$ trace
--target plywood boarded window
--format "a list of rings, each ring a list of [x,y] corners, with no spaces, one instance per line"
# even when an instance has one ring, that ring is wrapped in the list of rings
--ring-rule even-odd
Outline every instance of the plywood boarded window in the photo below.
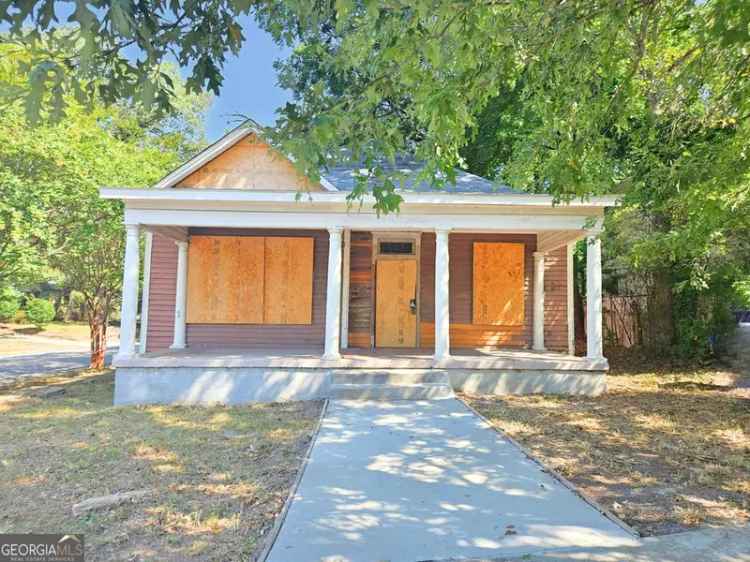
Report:
[[[265,237],[265,291],[264,324],[311,324],[312,316],[313,238],[293,238]]]
[[[189,244],[188,263],[188,285],[187,322],[210,324],[312,324],[313,238],[218,236],[192,236]]]
[[[486,325],[522,325],[524,321],[524,245],[515,243],[500,243],[474,242],[473,247],[473,324]]]

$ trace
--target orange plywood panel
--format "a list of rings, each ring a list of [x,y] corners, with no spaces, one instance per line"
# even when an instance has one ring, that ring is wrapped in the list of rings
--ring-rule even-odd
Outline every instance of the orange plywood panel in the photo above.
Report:
[[[264,261],[264,240],[260,237],[244,237],[235,237],[234,246],[235,263],[234,272],[235,278],[234,285],[237,289],[232,293],[234,297],[233,307],[239,312],[236,318],[236,322],[254,324],[262,322],[264,306],[265,290]]]
[[[505,325],[509,326],[522,325],[524,321],[524,245],[515,243],[489,242],[474,242],[473,247],[473,324],[484,325]]]
[[[416,335],[417,317],[412,311],[410,305],[411,301],[416,298],[417,262],[413,259],[406,260],[382,259],[377,261],[376,274],[376,326],[375,343],[377,347],[416,347]]]
[[[323,191],[320,185],[311,182],[296,170],[291,162],[285,157],[254,135],[249,135],[179,182],[176,187],[191,188],[236,189],[245,189],[267,191]]]
[[[314,239],[307,237],[266,237],[265,242],[265,306],[263,320],[265,324],[312,324],[313,261]]]
[[[349,344],[349,348],[370,348],[371,342],[371,337],[369,332],[361,331],[350,331],[348,336]]]
[[[450,323],[450,339],[451,347],[460,348],[491,348],[514,347],[524,347],[527,340],[522,326],[505,326]],[[430,348],[434,346],[434,337],[435,328],[433,322],[420,322],[420,347]]]
[[[190,241],[188,255],[187,323],[212,323],[223,324],[246,323],[250,324],[263,322],[264,292],[264,237],[212,236],[193,236]]]

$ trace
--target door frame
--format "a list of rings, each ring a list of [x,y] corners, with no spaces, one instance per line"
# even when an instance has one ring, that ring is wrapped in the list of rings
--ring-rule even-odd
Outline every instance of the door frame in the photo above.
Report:
[[[421,348],[421,241],[422,233],[410,231],[372,231],[372,256],[371,271],[373,282],[371,305],[371,335],[372,349],[378,349],[375,335],[377,307],[377,260],[416,260],[416,285],[415,289],[416,299],[416,348],[405,347],[404,350]],[[380,254],[380,245],[381,241],[392,242],[413,242],[414,254]]]

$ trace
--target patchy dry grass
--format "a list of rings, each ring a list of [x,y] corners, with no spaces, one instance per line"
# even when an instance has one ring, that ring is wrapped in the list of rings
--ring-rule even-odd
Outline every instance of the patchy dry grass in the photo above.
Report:
[[[495,398],[463,397],[498,427],[517,440],[544,464],[563,475],[588,495],[646,535],[665,534],[703,525],[723,525],[744,523],[750,520],[750,399],[728,387],[715,384],[716,380],[732,380],[732,373],[705,369],[683,369],[664,372],[614,371],[608,379],[609,393],[598,398],[535,395]]]
[[[86,560],[171,561],[190,559],[206,561],[246,560],[256,553],[285,500],[317,422],[321,406],[318,401],[235,407],[188,407],[184,406],[112,407],[113,375],[108,372],[51,377],[0,392],[0,532],[73,532],[86,534]],[[144,488],[152,493],[141,501],[76,517],[72,516],[71,505],[88,498]],[[34,395],[40,386],[53,383],[65,387],[65,395],[44,399]]]

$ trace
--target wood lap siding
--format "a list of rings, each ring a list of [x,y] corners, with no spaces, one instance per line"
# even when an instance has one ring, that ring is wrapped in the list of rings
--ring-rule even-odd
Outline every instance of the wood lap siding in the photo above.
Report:
[[[568,351],[567,325],[567,248],[564,246],[547,254],[545,260],[545,301],[544,305],[545,313],[545,348],[554,351]]]
[[[174,241],[158,234],[154,234],[152,241],[151,261],[150,270],[151,274],[149,290],[148,319],[146,348],[147,352],[167,349],[173,342],[177,262],[177,247]]]
[[[372,235],[368,232],[360,232],[352,231],[350,237],[351,243],[350,266],[349,315],[349,347],[369,348],[371,344],[371,330],[373,299],[372,242]]]
[[[328,235],[327,231],[250,229],[190,228],[190,235],[227,236],[305,237],[314,238],[312,314],[312,323],[308,325],[214,324],[187,323],[187,344],[191,349],[224,348],[252,349],[261,347],[272,348],[293,348],[303,346],[322,346],[324,341],[325,299],[328,253]],[[166,350],[171,344],[173,331],[177,249],[173,241],[155,235],[152,257],[152,282],[149,307],[148,351]]]
[[[532,343],[533,323],[533,253],[536,248],[536,236],[516,234],[484,234],[456,233],[450,235],[449,245],[451,345],[457,347],[530,347]],[[473,298],[473,257],[472,246],[475,241],[521,243],[525,245],[524,260],[524,322],[522,326],[478,326],[472,324]],[[567,271],[566,248],[562,247],[547,255],[545,267],[545,348],[554,351],[567,351]],[[420,295],[421,303],[420,346],[425,347],[434,346],[434,292],[435,236],[430,233],[423,233],[421,241],[420,277],[421,287]]]

